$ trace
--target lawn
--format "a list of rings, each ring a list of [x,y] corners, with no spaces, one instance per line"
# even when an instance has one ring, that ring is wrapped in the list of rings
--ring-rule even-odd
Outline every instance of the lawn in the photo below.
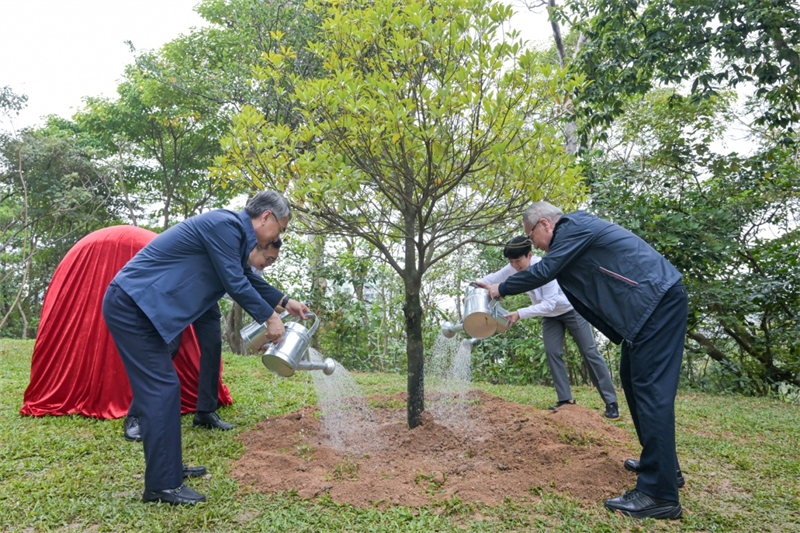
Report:
[[[266,417],[282,414],[315,402],[313,385],[306,372],[287,379],[271,375],[257,359],[224,354],[224,381],[230,388],[235,404],[220,411],[225,420],[238,424],[236,429],[224,434],[191,428],[191,415],[182,418],[184,458],[191,464],[205,464],[212,476],[191,481],[191,486],[208,496],[210,501],[192,508],[140,504],[144,464],[140,445],[122,440],[122,420],[95,420],[76,416],[35,418],[18,415],[29,376],[33,341],[0,340],[0,531],[19,532],[48,531],[181,532],[185,531],[332,532],[452,532],[551,531],[592,532],[669,531],[779,532],[800,531],[800,406],[771,400],[681,392],[677,400],[678,448],[688,485],[681,491],[684,517],[681,521],[663,522],[619,518],[603,510],[601,498],[593,505],[544,492],[523,501],[508,501],[494,508],[455,500],[420,508],[359,509],[326,499],[304,500],[291,493],[268,495],[254,493],[230,478],[231,463],[245,451],[234,437]],[[553,401],[553,391],[547,387],[497,386],[476,382],[475,387],[505,399],[544,407]],[[392,394],[406,390],[403,376],[357,373],[356,380],[366,394]],[[595,402],[596,392],[588,387],[574,390],[577,401],[587,406]],[[620,426],[633,431],[623,401]]]

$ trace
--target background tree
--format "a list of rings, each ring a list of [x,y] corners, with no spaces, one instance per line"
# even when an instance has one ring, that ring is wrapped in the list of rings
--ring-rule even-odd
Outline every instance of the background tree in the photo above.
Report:
[[[52,116],[44,127],[25,129],[17,133],[0,132],[0,288],[0,335],[25,337],[36,328],[43,297],[53,272],[63,256],[75,242],[88,233],[113,222],[120,206],[116,200],[116,191],[98,160],[92,141],[73,123]]]
[[[308,220],[309,231],[363,239],[373,246],[403,282],[408,380],[408,424],[414,428],[424,407],[421,287],[429,267],[477,239],[473,236],[484,230],[495,242],[507,238],[509,218],[516,228],[520,211],[532,200],[545,197],[566,206],[581,196],[577,173],[555,137],[551,101],[572,89],[559,74],[514,40],[516,33],[499,34],[512,12],[510,7],[481,0],[452,0],[434,3],[380,1],[365,3],[336,3],[323,7],[322,44],[310,43],[309,48],[327,68],[326,76],[308,80],[282,68],[284,60],[296,57],[291,50],[270,56],[267,66],[253,68],[258,80],[270,86],[282,86],[289,81],[305,120],[294,130],[282,124],[267,123],[257,109],[246,107],[235,119],[232,135],[223,141],[227,154],[219,159],[218,174],[229,179],[245,178],[286,192]]]
[[[774,139],[764,138],[764,129],[750,132],[756,152],[749,156],[720,152],[718,146],[734,112],[732,95],[726,94],[700,101],[677,97],[672,90],[660,90],[630,103],[609,133],[608,143],[599,146],[590,169],[593,209],[636,232],[662,252],[684,273],[690,296],[689,340],[685,369],[688,380],[701,387],[765,394],[783,384],[799,385],[800,345],[797,334],[800,300],[798,264],[800,201],[800,182],[797,178],[798,153],[793,143],[776,151]],[[716,363],[709,368],[707,358]]]
[[[305,1],[291,0],[264,1],[260,0],[204,0],[194,9],[209,23],[174,39],[157,51],[141,53],[136,57],[136,68],[149,80],[161,84],[166,92],[178,93],[183,103],[202,116],[214,116],[228,125],[232,115],[247,105],[259,110],[265,121],[294,127],[302,118],[295,108],[294,96],[285,85],[253,83],[252,65],[289,46],[298,52],[291,60],[291,71],[301,77],[312,75],[320,69],[319,60],[305,48],[306,43],[315,40],[319,30],[319,13],[309,8]],[[239,337],[244,315],[240,306],[233,302],[227,312],[225,337],[232,351],[245,354],[246,350]],[[317,238],[317,253],[313,255],[312,269],[325,264],[325,235]],[[232,192],[254,194],[254,184],[239,180],[234,183],[223,184]],[[315,310],[321,309],[322,301],[318,287],[308,298]],[[275,274],[271,269],[267,274],[270,278]]]
[[[690,1],[652,0],[619,2],[614,0],[570,0],[567,9],[578,29],[586,35],[587,41],[581,48],[574,67],[592,82],[581,88],[578,100],[579,112],[588,128],[604,126],[622,113],[627,95],[641,95],[660,85],[673,86],[686,82],[691,85],[691,99],[695,101],[715,96],[722,90],[750,84],[755,90],[754,97],[764,103],[755,117],[756,123],[785,129],[799,120],[798,93],[800,82],[800,6],[793,0],[694,0]]]
[[[221,207],[230,200],[236,191],[221,186],[209,177],[208,169],[215,155],[220,154],[219,139],[225,124],[215,113],[204,114],[193,107],[183,94],[145,76],[133,66],[129,66],[117,90],[119,95],[117,100],[89,97],[83,110],[76,114],[76,120],[81,127],[96,136],[107,151],[109,160],[119,160],[126,151],[132,156],[122,170],[126,193],[136,194],[141,203],[160,206],[158,212],[163,221],[162,228],[168,228],[176,214],[181,219],[197,214],[210,207]]]

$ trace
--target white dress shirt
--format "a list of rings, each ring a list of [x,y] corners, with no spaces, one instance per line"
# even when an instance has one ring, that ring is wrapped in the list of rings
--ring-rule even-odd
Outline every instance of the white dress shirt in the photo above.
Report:
[[[559,316],[574,309],[556,281],[554,280],[545,285],[527,292],[533,305],[518,309],[520,320],[537,316],[548,317]],[[503,282],[517,272],[511,264],[506,264],[502,269],[483,278],[479,281],[489,284],[495,284]],[[531,256],[531,265],[542,259],[537,256]]]

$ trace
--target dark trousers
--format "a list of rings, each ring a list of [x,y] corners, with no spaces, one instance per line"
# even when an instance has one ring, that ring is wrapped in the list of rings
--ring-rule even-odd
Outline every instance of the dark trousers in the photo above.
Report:
[[[103,315],[125,367],[133,394],[133,401],[141,419],[142,436],[145,460],[145,489],[150,490],[163,490],[179,487],[183,480],[180,414],[180,383],[172,361],[170,346],[162,338],[150,320],[129,296],[118,286],[112,282],[107,290],[103,303]]]
[[[220,324],[221,314],[218,304],[215,304],[193,322],[194,329],[201,352],[196,410],[202,412],[211,412],[216,411],[219,404],[219,387],[221,363],[222,341],[221,322]]]
[[[199,317],[193,324],[200,351],[200,357],[196,411],[205,412],[215,412],[219,404],[219,386],[222,346],[220,321],[221,317],[219,306],[215,304]],[[167,345],[173,359],[178,352],[181,341],[181,334]],[[128,416],[141,416],[141,408],[137,406],[134,398],[128,412]]]
[[[684,284],[680,280],[667,291],[633,342],[623,341],[620,364],[620,378],[642,450],[640,460],[641,469],[636,488],[647,495],[671,501],[679,501],[676,471],[680,468],[676,453],[674,400],[676,396],[684,347],[688,310],[688,300]]]

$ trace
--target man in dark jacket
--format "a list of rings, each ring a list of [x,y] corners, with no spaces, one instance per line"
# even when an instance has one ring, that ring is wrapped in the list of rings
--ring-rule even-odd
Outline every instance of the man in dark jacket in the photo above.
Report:
[[[219,306],[212,306],[202,317],[194,322],[196,334],[201,353],[200,357],[196,411],[192,426],[226,431],[235,428],[234,424],[224,422],[216,412],[218,405],[222,346]],[[254,248],[249,256],[248,263],[256,275],[262,275],[265,268],[274,264],[279,255],[282,242],[280,237],[263,249]],[[138,413],[133,402],[123,424],[123,437],[129,441],[141,441],[141,427]],[[203,467],[184,467],[186,474],[196,477],[206,474]],[[169,348],[173,358],[178,352],[181,337],[177,336]],[[281,312],[283,308],[276,309]]]
[[[546,202],[535,202],[523,214],[524,232],[536,247],[548,253],[542,260],[498,285],[484,285],[493,297],[520,294],[556,279],[575,309],[614,343],[621,344],[620,377],[642,450],[639,461],[631,459],[625,461],[624,467],[639,474],[636,489],[604,502],[607,509],[638,518],[675,519],[682,515],[678,489],[683,483],[676,452],[674,402],[676,395],[683,352],[688,310],[687,295],[679,273],[670,263],[643,240],[625,229],[582,211],[567,214]]]
[[[142,501],[192,504],[205,501],[205,496],[182,484],[183,477],[194,475],[183,468],[181,451],[180,386],[171,358],[170,344],[189,325],[220,314],[216,303],[226,292],[256,320],[267,325],[267,340],[278,343],[284,335],[284,326],[274,307],[283,307],[292,314],[304,318],[308,308],[268,284],[251,269],[247,259],[255,247],[262,251],[284,231],[291,217],[290,207],[283,197],[272,191],[264,191],[257,194],[240,213],[224,210],[210,211],[186,220],[160,234],[127,263],[110,284],[103,302],[103,316],[123,361],[140,417],[145,460],[145,489]]]

